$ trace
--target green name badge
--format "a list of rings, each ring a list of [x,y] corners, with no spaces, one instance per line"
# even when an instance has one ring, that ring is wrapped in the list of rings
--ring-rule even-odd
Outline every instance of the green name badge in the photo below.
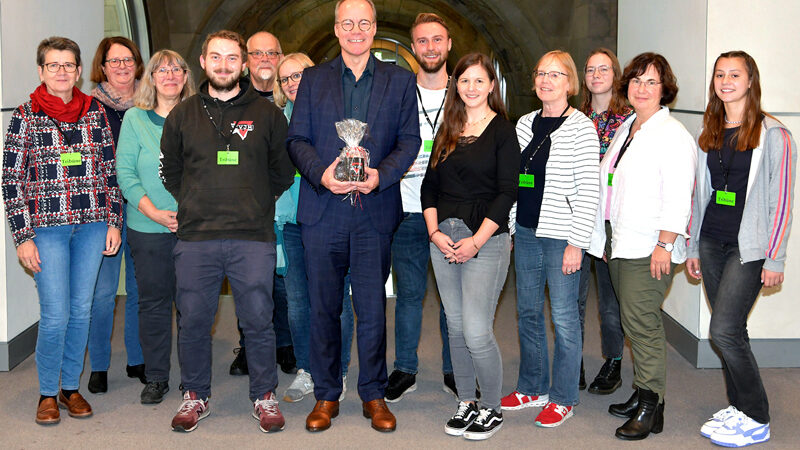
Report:
[[[82,164],[81,159],[81,154],[78,152],[72,152],[70,153],[62,153],[60,156],[62,166],[66,167],[69,166],[78,166]]]
[[[423,146],[424,152],[428,153],[432,152],[433,146],[433,140],[424,140],[423,142]]]
[[[728,206],[735,206],[736,200],[736,192],[716,191],[716,204]]]
[[[534,188],[534,175],[532,174],[520,174],[519,177],[519,187],[532,188]]]
[[[239,165],[239,151],[218,151],[217,156],[217,165]]]
[[[612,186],[614,173],[609,173],[608,176],[608,180],[607,182],[608,186]]]
[[[296,170],[295,174],[295,178],[301,178],[301,174],[300,176],[299,171]]]

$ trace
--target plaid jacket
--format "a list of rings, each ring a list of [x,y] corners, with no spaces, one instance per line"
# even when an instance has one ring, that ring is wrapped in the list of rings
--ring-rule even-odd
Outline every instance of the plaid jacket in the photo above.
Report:
[[[5,208],[14,242],[16,246],[35,237],[34,228],[107,221],[110,226],[121,228],[121,194],[116,180],[114,147],[112,135],[105,112],[97,101],[93,101],[87,114],[75,123],[58,123],[43,112],[33,113],[30,101],[18,107],[12,115],[3,151],[2,192]],[[63,165],[63,154],[80,152],[80,164]]]

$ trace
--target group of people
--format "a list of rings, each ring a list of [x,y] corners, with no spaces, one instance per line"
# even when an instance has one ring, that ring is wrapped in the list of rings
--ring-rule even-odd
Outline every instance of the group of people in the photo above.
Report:
[[[627,420],[614,432],[619,439],[638,440],[663,430],[666,376],[666,343],[660,309],[677,265],[685,262],[689,275],[704,281],[712,310],[711,337],[722,356],[729,404],[703,424],[700,433],[722,446],[742,446],[769,440],[768,402],[748,340],[746,318],[762,288],[781,284],[791,215],[797,147],[787,128],[760,108],[760,76],[754,60],[742,51],[724,53],[716,60],[698,143],[665,106],[675,100],[679,86],[667,60],[657,53],[640,53],[622,69],[614,53],[601,47],[591,52],[581,74],[569,53],[556,50],[543,55],[532,70],[532,87],[543,107],[510,123],[491,59],[477,52],[462,56],[449,76],[446,65],[452,42],[446,22],[436,14],[420,13],[411,27],[411,46],[420,69],[416,75],[375,58],[370,51],[377,28],[375,5],[369,0],[342,0],[336,3],[334,28],[342,55],[318,67],[303,53],[283,54],[276,36],[262,31],[247,39],[224,29],[206,37],[199,60],[207,78],[197,89],[185,59],[169,49],[156,52],[145,66],[135,44],[122,37],[104,38],[95,56],[91,78],[99,84],[89,97],[74,86],[81,73],[80,48],[68,38],[46,38],[36,50],[40,87],[14,112],[4,146],[2,192],[19,261],[34,274],[41,310],[36,356],[40,393],[36,422],[58,424],[60,405],[73,417],[89,417],[93,411],[78,389],[88,340],[91,360],[90,393],[106,392],[111,323],[121,255],[126,253],[126,323],[127,375],[145,382],[141,403],[160,403],[169,389],[173,303],[176,307],[182,402],[170,425],[177,431],[193,431],[208,414],[211,389],[211,332],[223,278],[230,281],[241,338],[231,373],[249,374],[252,414],[264,433],[285,428],[277,396],[277,364],[296,375],[282,399],[295,403],[313,392],[316,402],[304,425],[312,433],[330,428],[345,394],[354,316],[358,318],[359,395],[372,428],[387,433],[397,426],[388,404],[415,390],[427,265],[432,264],[441,301],[443,388],[458,398],[457,410],[445,423],[445,433],[473,440],[487,439],[503,427],[503,411],[540,407],[534,425],[555,428],[571,417],[586,383],[582,357],[585,304],[593,266],[596,274],[604,363],[587,390],[608,395],[620,387],[624,337],[631,341],[635,389],[628,402],[610,405],[609,413]],[[521,361],[516,389],[503,397],[501,353],[492,331],[496,306],[509,269],[513,246]],[[341,181],[335,174],[342,145],[335,123],[352,118],[369,124],[361,144],[370,154],[363,181]],[[397,278],[394,370],[387,377],[385,284],[391,266]],[[551,375],[544,309],[547,285],[555,336]],[[578,110],[568,100],[581,91],[583,100]]]

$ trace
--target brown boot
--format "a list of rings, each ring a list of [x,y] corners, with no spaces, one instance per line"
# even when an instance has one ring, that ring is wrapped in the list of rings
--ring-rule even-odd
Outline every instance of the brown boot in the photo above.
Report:
[[[69,416],[77,418],[85,418],[91,416],[93,413],[91,407],[78,391],[74,393],[68,398],[63,393],[63,391],[59,391],[58,400],[59,407],[67,409]]]
[[[330,401],[318,400],[312,412],[307,416],[306,423],[306,429],[311,432],[323,431],[327,429],[331,426],[331,419],[337,417],[339,412],[339,401]]]
[[[363,403],[363,416],[371,419],[372,428],[378,431],[385,432],[390,432],[396,429],[396,417],[391,413],[383,399],[377,399]]]
[[[60,415],[55,398],[48,397],[40,402],[37,408],[36,423],[43,425],[49,425],[58,424],[60,421]]]

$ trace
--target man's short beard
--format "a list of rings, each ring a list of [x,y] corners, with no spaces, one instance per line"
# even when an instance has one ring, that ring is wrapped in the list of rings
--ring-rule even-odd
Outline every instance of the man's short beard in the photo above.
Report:
[[[427,73],[436,73],[445,65],[447,61],[446,57],[442,57],[442,59],[436,65],[429,69],[425,62],[421,58],[417,58],[417,61],[421,69],[422,70]]]
[[[219,83],[211,76],[208,77],[210,87],[211,86],[214,90],[221,92],[227,92],[232,90],[238,85],[239,81],[239,77],[232,77],[231,81],[226,83]]]
[[[275,74],[274,70],[265,69],[261,69],[256,71],[256,73],[257,77],[263,81],[267,81],[273,78]],[[268,73],[268,76],[265,76],[266,73]]]

